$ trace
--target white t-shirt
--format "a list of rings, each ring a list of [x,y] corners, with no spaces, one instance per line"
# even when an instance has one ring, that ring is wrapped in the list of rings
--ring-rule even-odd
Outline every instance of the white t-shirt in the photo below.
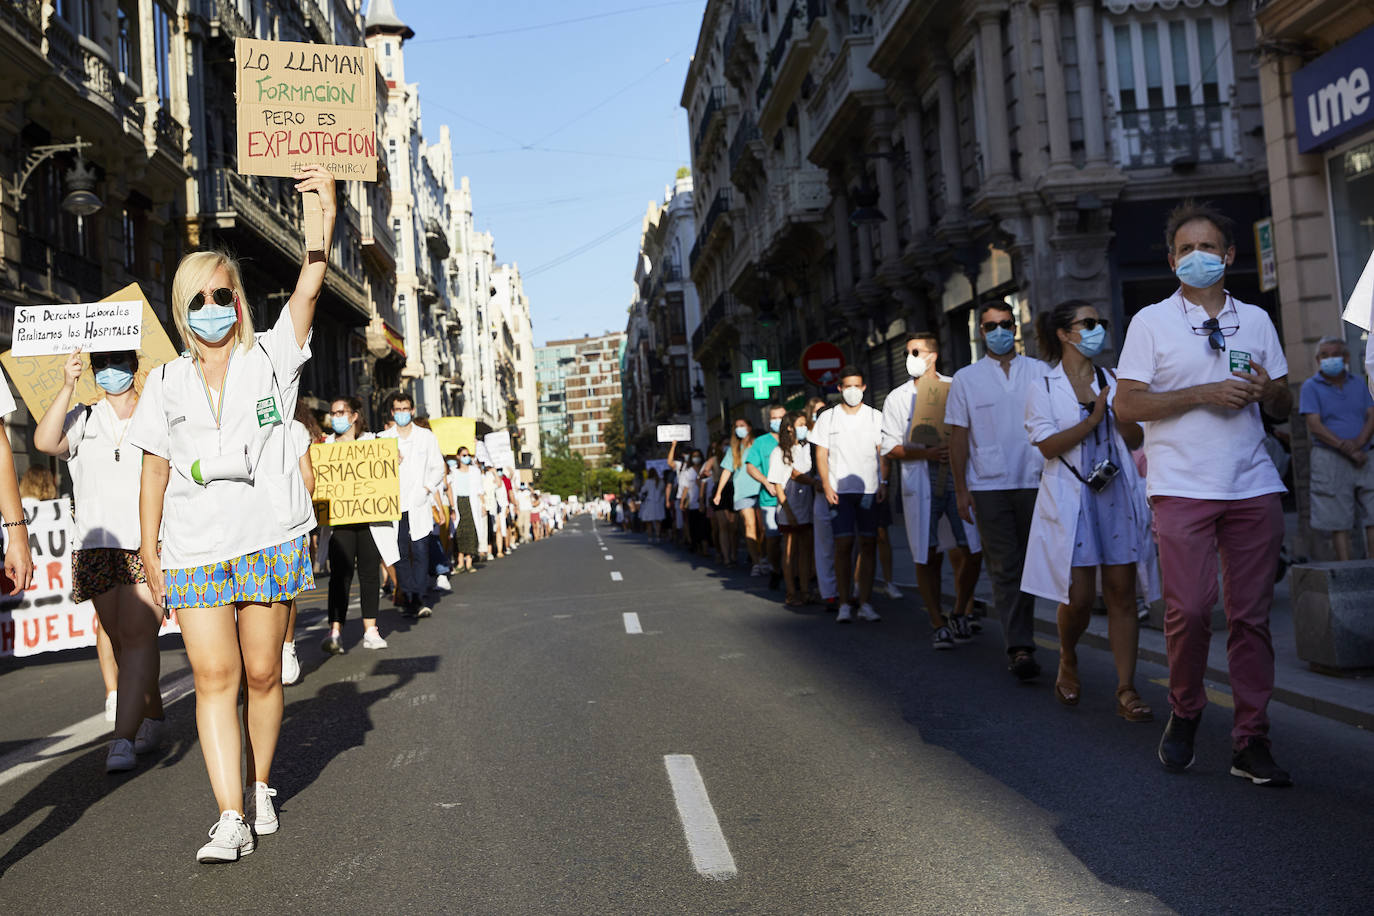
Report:
[[[8,378],[2,369],[0,369],[0,418],[7,416],[17,408],[17,405],[10,387]]]
[[[1259,405],[1252,404],[1240,410],[1211,407],[1196,408],[1168,418],[1144,424],[1147,465],[1147,494],[1203,499],[1237,500],[1286,490],[1264,446],[1264,434]],[[1154,392],[1166,392],[1231,378],[1231,353],[1245,352],[1275,380],[1289,374],[1286,359],[1274,325],[1263,309],[1230,298],[1218,317],[1222,330],[1238,325],[1236,333],[1226,339],[1226,350],[1212,350],[1206,336],[1194,332],[1208,317],[1204,309],[1185,300],[1179,291],[1164,301],[1145,307],[1131,320],[1117,370],[1118,379],[1145,382]]]
[[[677,484],[677,499],[680,500],[684,492],[687,494],[687,509],[692,510],[700,509],[700,489],[699,484],[700,478],[699,471],[695,468],[690,466],[678,475]]]
[[[90,407],[80,405],[69,411],[63,423],[69,450],[62,457],[67,461],[73,484],[75,524],[74,549],[112,548],[137,551],[141,541],[139,502],[142,450],[126,441],[133,418],[121,421],[108,401],[103,399]]]
[[[295,445],[289,440],[289,422],[297,400],[301,368],[311,355],[309,345],[298,347],[289,309],[283,308],[276,324],[247,349],[236,347],[226,373],[221,421],[218,428],[196,363],[186,355],[150,372],[125,440],[131,445],[169,460],[171,470],[164,499],[162,563],[165,570],[184,569],[233,559],[294,540],[315,527],[314,511],[300,474]],[[256,456],[252,480],[213,480],[203,486],[191,477],[192,463],[219,456],[242,456],[246,449],[250,458]]]
[[[304,424],[293,418],[290,422],[290,434],[296,449],[296,456],[298,460],[306,454],[313,443],[313,439]]]
[[[1038,488],[1044,461],[1042,454],[1030,444],[1024,429],[1026,403],[1031,385],[1040,384],[1049,367],[1043,361],[1018,354],[1010,363],[1010,372],[1005,372],[997,360],[987,357],[957,371],[953,377],[946,405],[945,423],[969,430],[969,462],[964,474],[969,491],[982,491]]]
[[[809,438],[816,446],[828,448],[829,484],[838,493],[875,494],[880,484],[879,448],[881,441],[882,414],[867,404],[861,404],[854,414],[849,414],[844,406],[836,405],[821,413]]]

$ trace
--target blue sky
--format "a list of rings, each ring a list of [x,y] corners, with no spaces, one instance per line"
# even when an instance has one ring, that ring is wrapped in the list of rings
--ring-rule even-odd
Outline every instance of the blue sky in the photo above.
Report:
[[[536,342],[624,329],[643,212],[650,200],[659,200],[680,165],[690,165],[688,125],[679,101],[705,1],[657,0],[506,0],[496,3],[456,3],[449,0],[396,0],[397,13],[417,34],[405,47],[407,80],[419,83],[426,139],[436,140],[442,123],[453,131],[456,174],[471,178],[477,227],[494,233],[499,260],[518,262],[527,279]],[[528,274],[610,234],[602,243],[532,276]],[[572,19],[585,21],[531,28]]]

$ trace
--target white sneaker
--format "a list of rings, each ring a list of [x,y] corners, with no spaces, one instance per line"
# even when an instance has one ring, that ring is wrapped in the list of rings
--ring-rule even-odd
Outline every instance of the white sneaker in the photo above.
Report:
[[[887,596],[893,599],[899,599],[903,598],[903,594],[894,583],[889,582],[885,584],[885,589]]]
[[[110,742],[107,756],[106,767],[107,773],[125,772],[134,769],[136,765],[136,759],[134,745],[129,739],[117,738]]]
[[[850,623],[853,619],[853,612],[851,604],[844,604],[839,609],[836,620],[837,623]]]
[[[282,655],[282,685],[293,685],[300,679],[301,670],[294,642],[283,644]]]
[[[245,794],[245,819],[252,827],[253,833],[259,836],[274,834],[279,828],[279,821],[271,799],[277,795],[277,791],[260,782],[256,782]]]
[[[763,575],[762,567],[758,564],[755,564],[751,567],[750,574],[753,577],[757,577]]]
[[[428,618],[432,616],[433,612],[432,608],[426,604],[420,608],[416,613],[416,618]]]
[[[452,591],[451,583],[448,575],[441,574],[436,577],[436,589],[444,591]]]
[[[859,609],[857,616],[862,620],[870,622],[877,622],[881,620],[880,616],[873,608],[870,604],[864,603]]]
[[[138,729],[133,744],[134,753],[142,755],[156,750],[161,746],[165,722],[161,719],[145,718]]]
[[[365,633],[362,642],[363,648],[376,650],[388,648],[388,644],[384,638],[380,635],[379,630],[375,627],[371,627]]]
[[[117,701],[117,690],[108,693],[105,699],[104,712],[105,721],[113,723],[116,719]]]
[[[212,863],[233,862],[255,850],[255,841],[252,833],[237,812],[225,811],[215,825],[209,830],[210,842],[198,849],[197,858],[198,863]]]

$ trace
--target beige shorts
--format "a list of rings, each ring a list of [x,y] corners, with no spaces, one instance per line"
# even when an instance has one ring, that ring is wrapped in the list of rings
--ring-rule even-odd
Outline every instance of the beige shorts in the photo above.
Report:
[[[1365,525],[1374,524],[1374,454],[1361,469],[1333,449],[1314,445],[1310,454],[1310,524],[1315,531],[1346,531],[1355,524],[1355,506],[1357,502],[1361,508]]]

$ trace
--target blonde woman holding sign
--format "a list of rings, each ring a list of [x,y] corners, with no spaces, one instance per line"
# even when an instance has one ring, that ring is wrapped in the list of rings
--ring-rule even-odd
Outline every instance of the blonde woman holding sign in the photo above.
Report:
[[[268,782],[283,712],[281,664],[289,601],[314,584],[306,538],[316,522],[288,429],[303,366],[310,356],[311,328],[327,267],[326,250],[307,251],[294,292],[272,329],[256,336],[237,262],[218,251],[195,252],[183,258],[173,279],[170,309],[188,352],[150,374],[126,438],[144,451],[140,504],[142,559],[155,600],[177,611],[194,679],[199,737],[220,816],[196,858],[202,862],[231,862],[255,850],[255,836],[277,832],[278,823]],[[332,237],[336,212],[334,179],[323,167],[303,168],[295,189],[318,196],[326,241]],[[246,682],[244,713],[247,763],[252,779],[245,800],[237,703],[241,680]]]
[[[107,773],[133,770],[137,756],[157,749],[163,732],[163,710],[159,686],[159,650],[157,642],[163,613],[153,600],[139,555],[138,500],[142,451],[125,440],[139,398],[135,384],[139,360],[136,352],[92,353],[90,359],[96,381],[106,396],[91,406],[80,404],[69,410],[75,387],[85,369],[79,350],[70,356],[64,366],[63,385],[33,432],[35,448],[67,461],[73,484],[75,531],[72,559],[72,600],[77,603],[91,599],[117,660],[119,685],[114,732],[107,755]]]

